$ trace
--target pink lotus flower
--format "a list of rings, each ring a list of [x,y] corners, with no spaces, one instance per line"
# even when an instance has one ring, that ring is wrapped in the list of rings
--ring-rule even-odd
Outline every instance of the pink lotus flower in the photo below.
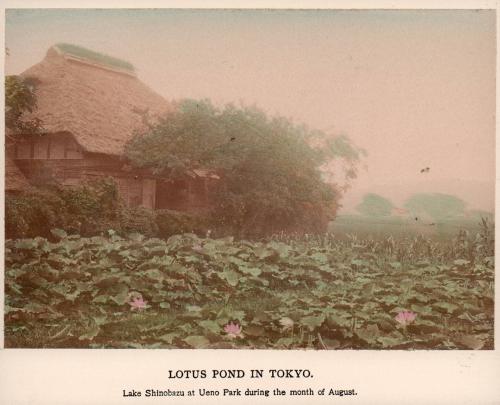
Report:
[[[410,311],[405,311],[398,313],[398,314],[395,318],[396,321],[402,325],[405,326],[413,322],[415,319],[417,315],[414,313]]]
[[[140,297],[135,297],[134,296],[133,301],[129,302],[129,306],[130,305],[132,310],[137,309],[139,310],[147,308],[146,307],[147,301],[144,301],[142,297],[142,296]]]
[[[224,330],[229,338],[234,338],[239,337],[239,338],[243,337],[242,332],[241,334],[242,329],[240,325],[230,322],[224,326]]]

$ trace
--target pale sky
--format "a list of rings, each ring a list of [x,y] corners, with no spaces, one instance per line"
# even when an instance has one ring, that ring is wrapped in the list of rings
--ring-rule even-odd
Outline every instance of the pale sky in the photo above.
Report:
[[[7,10],[6,15],[6,45],[11,53],[6,59],[6,74],[17,74],[43,59],[48,47],[59,42],[69,42],[127,60],[136,67],[140,79],[167,99],[208,98],[219,104],[230,102],[255,104],[269,113],[283,115],[312,127],[347,135],[359,146],[367,150],[366,165],[344,200],[346,207],[354,205],[364,192],[379,192],[399,205],[411,192],[438,191],[457,194],[473,208],[493,209],[495,165],[495,11],[382,11],[363,11],[141,10],[53,10]],[[431,167],[430,173],[420,174],[420,168]]]

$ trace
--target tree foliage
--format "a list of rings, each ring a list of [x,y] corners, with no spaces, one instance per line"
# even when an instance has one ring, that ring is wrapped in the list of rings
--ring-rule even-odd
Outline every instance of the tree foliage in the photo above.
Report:
[[[35,90],[35,80],[12,75],[5,78],[5,127],[14,133],[39,133],[42,129],[42,123],[38,118],[26,119],[26,113],[31,113],[37,108],[37,102]]]
[[[365,195],[362,201],[356,208],[361,214],[372,217],[379,217],[390,216],[392,211],[393,205],[389,200],[379,195],[372,193]]]
[[[455,196],[441,193],[420,193],[415,194],[406,201],[405,206],[413,215],[427,215],[433,219],[437,220],[456,217],[464,214],[465,206],[466,205],[464,201]]]
[[[282,117],[269,117],[258,108],[228,105],[218,109],[208,101],[187,100],[180,103],[175,110],[150,127],[148,134],[134,138],[126,149],[127,156],[138,167],[151,167],[162,175],[176,177],[196,168],[211,168],[219,172],[222,179],[212,191],[213,210],[212,215],[216,227],[227,233],[243,236],[260,236],[280,232],[323,232],[335,213],[340,195],[339,187],[325,182],[321,168],[339,154],[338,148],[327,148],[317,139],[327,139],[326,134],[297,125]],[[342,142],[350,147],[349,151],[353,154],[356,150],[345,137]],[[359,159],[358,155],[348,155],[347,159],[354,163]]]

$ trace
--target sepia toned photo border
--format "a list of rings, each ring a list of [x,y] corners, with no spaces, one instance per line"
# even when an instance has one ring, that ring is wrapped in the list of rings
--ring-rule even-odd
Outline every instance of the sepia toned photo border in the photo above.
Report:
[[[148,403],[153,404],[214,403],[243,404],[258,403],[334,403],[338,401],[361,404],[500,404],[500,353],[497,341],[494,350],[480,351],[347,351],[205,350],[194,350],[46,349],[3,349],[4,323],[0,319],[0,404],[25,404],[105,404]],[[417,8],[446,9],[498,9],[497,1],[306,1],[211,1],[136,1],[54,1],[40,0],[13,1],[3,0],[0,19],[2,25],[1,36],[5,35],[5,8],[267,8],[412,9]],[[210,390],[245,388],[275,390],[305,389],[310,388],[316,392],[324,388],[356,390],[357,396],[336,397],[315,395],[311,397],[272,396],[268,397],[207,397],[129,398],[123,396],[123,391],[154,389],[188,390],[200,388]],[[309,370],[313,376],[307,378],[271,378],[268,370]],[[207,370],[208,379],[181,378],[169,378],[169,370]],[[240,379],[211,378],[212,370],[239,369],[245,370],[246,376]],[[4,251],[0,248],[1,275],[0,286],[0,311],[3,315],[4,297]],[[250,370],[265,370],[264,378],[249,378]],[[495,336],[498,337],[498,300],[495,300]],[[2,154],[0,182],[4,188],[4,158]],[[0,198],[3,216],[4,192]],[[496,190],[500,178],[497,167]],[[496,292],[499,288],[498,276],[495,281]],[[497,43],[498,39],[498,14],[497,10]],[[498,125],[498,105],[497,101],[497,129]],[[500,242],[496,237],[496,249]],[[0,103],[4,103],[3,92]]]

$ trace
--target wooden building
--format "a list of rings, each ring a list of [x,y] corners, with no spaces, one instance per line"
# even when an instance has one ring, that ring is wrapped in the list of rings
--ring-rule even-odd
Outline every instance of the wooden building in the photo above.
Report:
[[[44,131],[42,135],[16,135],[17,141],[8,145],[6,160],[6,192],[25,187],[29,184],[39,186],[55,181],[66,186],[76,185],[88,180],[109,177],[115,178],[121,196],[127,205],[155,209],[198,210],[208,206],[207,189],[219,176],[206,170],[196,170],[182,178],[170,180],[156,176],[149,170],[132,168],[123,156],[124,146],[134,135],[143,133],[147,130],[145,116],[152,120],[172,110],[172,105],[141,82],[137,77],[133,66],[121,60],[68,44],[59,44],[50,48],[42,61],[20,75],[36,81],[37,110],[32,114],[42,121]]]

